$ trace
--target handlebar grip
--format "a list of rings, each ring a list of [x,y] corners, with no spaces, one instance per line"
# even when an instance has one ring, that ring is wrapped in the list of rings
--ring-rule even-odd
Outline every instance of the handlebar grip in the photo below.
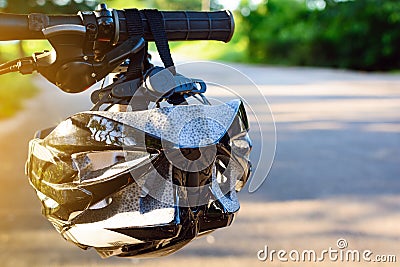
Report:
[[[213,40],[229,42],[232,37],[234,30],[234,22],[232,13],[227,11],[201,12],[197,11],[161,11],[168,40],[173,41],[196,40]],[[29,15],[12,14],[0,13],[0,41],[17,40],[45,39],[43,33],[39,30],[32,28],[32,20],[30,23]],[[44,19],[47,26],[54,26],[62,24],[68,24],[83,25],[82,21],[79,15],[43,15],[42,18]],[[120,40],[126,40],[128,35],[125,12],[122,10],[118,10],[120,34]],[[148,41],[155,41],[151,33],[147,19],[142,12],[140,12],[144,28],[144,38]]]
[[[203,12],[197,11],[161,11],[168,40],[171,41],[198,40],[214,40],[226,42],[230,41],[233,35],[234,29],[234,21],[232,13],[229,11],[224,10],[224,11]],[[150,41],[154,40],[150,30],[148,22],[143,12],[140,11],[142,20],[144,27],[144,36],[145,40]],[[125,39],[127,35],[126,28],[126,23],[120,23],[121,28],[120,33],[121,38]],[[126,19],[125,16],[125,12],[119,13],[120,18],[120,22]]]

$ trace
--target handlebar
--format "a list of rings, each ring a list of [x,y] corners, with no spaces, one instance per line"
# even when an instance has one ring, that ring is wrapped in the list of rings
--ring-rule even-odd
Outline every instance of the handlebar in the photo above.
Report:
[[[228,11],[198,12],[196,11],[161,11],[166,32],[169,41],[191,40],[213,40],[229,42],[232,37],[234,30],[234,22],[232,13]],[[84,25],[80,15],[55,15],[33,14],[28,15],[0,13],[0,41],[17,40],[45,39],[40,27],[36,24],[47,24],[46,27],[68,24],[77,25]],[[117,10],[120,41],[125,41],[128,37],[126,18],[124,10]],[[139,10],[144,30],[144,37],[146,41],[155,41],[151,33],[148,22],[143,12]]]
[[[67,92],[73,93],[82,91],[103,78],[123,63],[128,58],[134,63],[136,59],[145,61],[147,57],[147,50],[146,41],[156,41],[157,48],[161,47],[164,54],[169,52],[164,42],[186,40],[213,40],[229,42],[234,32],[234,20],[231,12],[227,11],[202,12],[194,11],[164,11],[131,9],[121,10],[108,9],[105,4],[100,4],[95,11],[80,12],[76,15],[50,15],[34,13],[29,15],[0,13],[0,41],[15,40],[47,39],[54,48],[50,51],[46,51],[35,53],[30,57],[21,59],[0,65],[0,75],[9,72],[18,71],[23,74],[28,74],[37,71],[58,87]],[[142,71],[149,68],[151,64],[143,65],[139,61],[138,65]],[[166,67],[173,66],[171,57],[168,63]],[[140,50],[143,54],[138,54]]]

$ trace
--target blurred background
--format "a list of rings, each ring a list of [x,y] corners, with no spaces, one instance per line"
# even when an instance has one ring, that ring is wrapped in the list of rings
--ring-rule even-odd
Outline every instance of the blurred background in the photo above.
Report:
[[[112,8],[120,9],[132,7],[141,8],[157,8],[163,10],[210,10],[229,9],[234,12],[236,28],[233,40],[227,44],[216,42],[175,42],[171,44],[174,53],[193,58],[236,62],[291,66],[315,66],[368,71],[395,71],[400,69],[400,30],[400,2],[393,0],[206,0],[153,0],[149,1],[139,0],[103,0]],[[0,11],[14,13],[28,13],[37,12],[48,13],[73,14],[81,10],[93,10],[100,1],[89,0],[0,0]],[[45,41],[32,42],[24,41],[0,44],[0,62],[45,49],[49,49],[49,44]],[[0,118],[12,115],[14,109],[18,108],[18,101],[9,97],[8,107],[0,107]],[[33,94],[26,89],[20,89],[19,95],[29,97]],[[2,83],[8,83],[7,78],[3,78]],[[8,96],[1,96],[0,100]],[[191,51],[196,51],[195,56]]]
[[[256,253],[266,245],[273,249],[311,249],[320,250],[336,246],[336,239],[345,238],[351,249],[371,249],[376,254],[394,254],[400,262],[399,240],[400,193],[400,1],[394,0],[172,0],[109,0],[104,2],[111,8],[157,8],[163,10],[209,10],[230,9],[234,12],[236,26],[235,35],[230,43],[210,42],[175,42],[170,44],[174,58],[180,63],[195,60],[209,60],[222,62],[236,69],[254,81],[270,104],[269,108],[261,104],[252,107],[260,121],[267,117],[270,108],[274,116],[277,134],[277,149],[274,163],[267,180],[256,193],[240,192],[242,208],[237,219],[231,227],[195,241],[178,253],[162,259],[142,260],[116,259],[101,260],[93,251],[84,252],[63,240],[40,213],[40,205],[24,174],[27,144],[35,131],[52,125],[72,114],[90,108],[89,91],[76,95],[67,95],[38,76],[6,75],[0,77],[0,266],[160,266],[218,266],[222,264],[233,266],[252,266],[268,264],[272,266],[310,266],[306,263],[258,262]],[[100,0],[0,0],[0,12],[29,13],[35,12],[69,14],[82,10],[93,10]],[[0,43],[0,63],[51,47],[46,41],[13,41]],[[225,77],[240,96],[257,101],[259,95],[244,84],[241,78],[232,74]],[[227,98],[222,93],[209,91],[208,96]],[[221,75],[219,68],[205,70],[208,74]],[[268,172],[268,165],[261,162],[259,166],[264,173]],[[337,262],[338,266],[353,266],[358,264]],[[255,139],[253,147],[261,147],[261,140]],[[367,265],[382,266],[378,261]],[[384,266],[396,266],[387,262]]]

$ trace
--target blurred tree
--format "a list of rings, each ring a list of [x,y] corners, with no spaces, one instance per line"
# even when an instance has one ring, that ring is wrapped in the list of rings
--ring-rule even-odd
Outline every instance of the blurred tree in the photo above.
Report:
[[[247,55],[249,61],[294,65],[304,65],[323,66],[369,70],[381,70],[400,69],[400,1],[390,0],[355,0],[351,1],[337,0],[270,0],[252,8],[249,0],[243,0],[240,6],[241,26],[241,38],[248,38]]]
[[[383,1],[381,0],[360,0],[345,2],[329,5],[323,12],[317,12],[313,14],[313,21],[318,23],[318,29],[310,48],[319,58],[316,64],[345,68],[372,70],[381,70],[400,69],[400,2],[392,0]]]
[[[248,56],[251,61],[258,62],[264,62],[267,60],[271,63],[289,64],[292,60],[299,61],[303,61],[299,57],[298,53],[301,46],[312,38],[313,27],[310,27],[306,22],[309,15],[309,11],[301,1],[280,0],[274,1],[272,0],[251,8],[251,1],[242,1],[239,8],[243,23],[243,32],[247,34],[248,42]],[[297,51],[293,51],[294,46],[298,48]]]

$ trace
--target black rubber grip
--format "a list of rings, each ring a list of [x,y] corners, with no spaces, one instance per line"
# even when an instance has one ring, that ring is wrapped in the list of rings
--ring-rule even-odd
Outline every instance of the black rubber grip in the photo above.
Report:
[[[213,40],[229,42],[232,37],[234,30],[234,20],[231,12],[227,11],[202,12],[192,11],[161,11],[162,14],[168,40],[172,41],[195,40]],[[29,15],[23,15],[0,13],[0,41],[13,40],[45,39],[41,31],[29,25]],[[48,26],[53,26],[63,24],[71,24],[82,25],[82,21],[79,15],[42,15],[43,19]],[[120,41],[128,38],[125,11],[119,10],[118,12],[120,28]],[[147,20],[142,11],[140,11],[144,27],[144,36],[147,41],[154,41]]]

